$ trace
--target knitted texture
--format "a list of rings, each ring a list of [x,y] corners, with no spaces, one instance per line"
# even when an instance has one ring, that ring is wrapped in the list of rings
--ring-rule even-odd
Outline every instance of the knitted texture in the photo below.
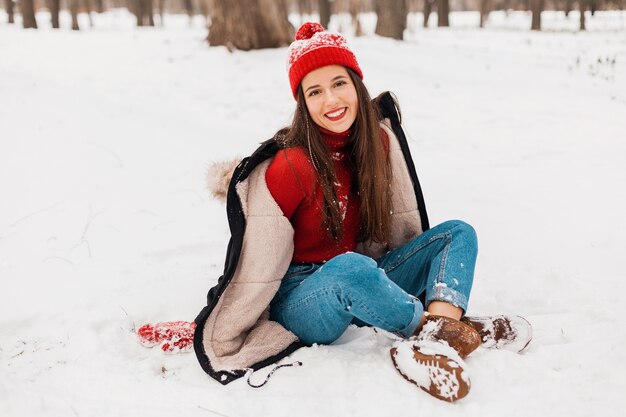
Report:
[[[294,229],[294,252],[292,262],[301,263],[319,263],[324,262],[342,253],[354,250],[357,244],[359,217],[359,202],[357,194],[351,191],[353,175],[348,158],[346,146],[348,139],[348,132],[338,134],[322,130],[323,136],[330,151],[336,175],[335,189],[343,219],[344,237],[340,242],[335,242],[323,227],[322,220],[323,193],[317,172],[310,161],[308,152],[302,147],[292,147],[279,151],[266,172],[265,177],[268,189],[284,214],[290,221]]]
[[[196,325],[194,322],[179,321],[173,321],[171,322],[160,322],[154,325],[148,323],[140,327],[137,332],[137,336],[140,343],[147,347],[152,347],[156,345],[160,345],[161,350],[167,353],[175,353],[191,351],[193,347],[193,338]]]
[[[296,34],[295,40],[289,47],[288,67],[289,79],[294,98],[296,98],[298,87],[303,79],[309,72],[328,65],[340,65],[354,70],[362,79],[363,75],[354,54],[348,47],[345,39],[342,35],[325,32],[323,27],[318,23],[307,22],[302,25]]]

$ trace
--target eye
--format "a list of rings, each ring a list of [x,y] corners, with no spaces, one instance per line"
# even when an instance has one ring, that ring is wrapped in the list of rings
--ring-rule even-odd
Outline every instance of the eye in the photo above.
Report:
[[[317,90],[312,90],[308,93],[308,97],[312,97],[316,95],[320,94],[320,90],[315,89]]]
[[[340,87],[347,84],[348,83],[344,80],[340,80],[335,83],[336,88],[337,87]]]

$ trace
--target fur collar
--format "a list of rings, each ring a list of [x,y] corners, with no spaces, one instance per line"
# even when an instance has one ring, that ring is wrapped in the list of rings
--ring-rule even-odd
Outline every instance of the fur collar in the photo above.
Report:
[[[209,167],[207,174],[207,187],[213,197],[222,202],[226,202],[229,184],[235,169],[241,161],[241,159],[233,159],[233,160],[213,162]]]

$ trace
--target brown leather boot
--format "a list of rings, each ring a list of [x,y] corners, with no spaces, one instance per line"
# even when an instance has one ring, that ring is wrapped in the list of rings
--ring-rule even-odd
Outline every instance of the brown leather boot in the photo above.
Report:
[[[471,326],[461,321],[442,316],[432,315],[428,315],[424,324],[417,334],[417,340],[429,340],[439,342],[446,343],[457,352],[462,359],[464,359],[481,345],[482,341],[479,332]]]
[[[482,346],[491,349],[502,349],[521,353],[527,348],[532,339],[532,326],[526,319],[520,316],[512,315],[500,315],[498,316],[468,317],[461,318],[461,321],[467,324],[479,332],[482,340]]]
[[[390,351],[393,365],[403,377],[437,399],[449,402],[453,402],[464,397],[469,393],[470,381],[465,364],[461,358],[452,359],[450,354],[441,349],[432,350],[412,344],[408,341],[398,342]]]
[[[400,374],[406,379],[438,399],[450,402],[463,398],[468,394],[471,384],[464,359],[481,344],[480,336],[476,330],[460,321],[441,316],[429,315],[424,324],[415,337],[408,340],[397,343],[390,351],[393,364]]]

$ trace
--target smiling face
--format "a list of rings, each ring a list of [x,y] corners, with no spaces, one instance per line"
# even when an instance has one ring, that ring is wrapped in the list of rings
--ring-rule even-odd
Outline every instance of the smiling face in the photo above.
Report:
[[[322,67],[310,72],[303,78],[301,83],[308,111],[314,122],[319,126],[335,133],[340,133],[349,129],[355,121],[358,107],[358,96],[354,85],[345,67],[337,65],[331,65]]]

